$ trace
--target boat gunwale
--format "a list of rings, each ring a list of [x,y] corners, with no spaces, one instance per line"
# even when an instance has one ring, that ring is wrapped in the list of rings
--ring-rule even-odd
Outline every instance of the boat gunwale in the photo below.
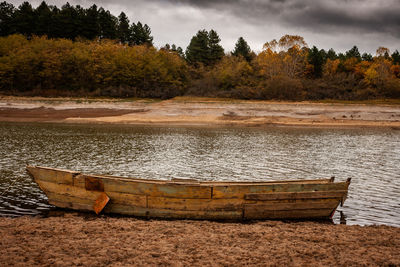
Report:
[[[118,180],[128,182],[139,182],[141,183],[166,185],[170,184],[174,185],[191,186],[248,186],[261,185],[284,184],[317,184],[342,183],[340,182],[334,182],[332,178],[312,179],[297,180],[267,181],[257,181],[253,182],[249,181],[203,181],[191,179],[187,179],[187,181],[184,179],[177,181],[172,180],[150,179],[131,177],[116,176],[112,175],[91,174],[87,174],[82,172],[65,169],[53,168],[48,167],[27,165],[27,168],[36,168],[54,171],[71,173],[74,176],[82,175],[84,176],[97,178],[104,179],[108,179],[116,181]]]

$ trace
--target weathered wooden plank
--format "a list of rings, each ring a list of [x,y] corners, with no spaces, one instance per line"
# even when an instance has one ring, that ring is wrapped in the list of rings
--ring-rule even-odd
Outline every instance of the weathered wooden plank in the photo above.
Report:
[[[303,192],[282,192],[260,193],[253,193],[245,194],[245,199],[248,200],[261,200],[259,201],[268,200],[272,200],[295,199],[310,199],[333,198],[340,198],[344,197],[347,192],[346,190],[340,190],[336,191],[325,191]]]
[[[77,187],[84,188],[86,187],[86,183],[85,176],[86,175],[80,174],[73,177],[73,185]]]
[[[238,220],[242,219],[242,210],[236,211],[192,211],[188,210],[184,211],[180,210],[160,209],[155,209],[135,207],[116,204],[110,204],[105,207],[104,212],[107,213],[114,213],[144,217],[159,218],[182,219],[198,219],[221,220]]]
[[[255,185],[242,185],[220,186],[213,186],[213,198],[243,198],[247,194],[254,193],[263,194],[267,193],[278,192],[293,192],[316,191],[330,191],[347,190],[349,184],[345,182],[340,183],[313,183],[299,184],[295,183],[281,184]]]
[[[93,208],[94,200],[90,199],[80,198],[72,196],[65,195],[52,192],[47,192],[46,194],[48,198],[49,203],[58,207],[65,208],[78,209],[80,210],[93,211]]]
[[[73,183],[73,177],[79,174],[79,172],[77,172],[66,170],[56,169],[43,167],[39,167],[27,166],[26,168],[29,174],[33,176],[35,180],[38,179],[56,183],[63,184],[68,184],[72,185]]]
[[[147,208],[120,204],[110,201],[103,210],[104,213],[111,213],[129,215],[143,217],[161,218],[184,219],[202,219],[221,220],[225,219],[232,220],[237,220],[241,219],[243,214],[242,209],[235,211],[201,211],[179,210]],[[93,211],[93,201],[89,199],[85,199],[48,192],[49,202],[51,204],[63,208],[76,209],[80,210]]]
[[[308,199],[305,198],[301,199],[282,199],[276,200],[278,199],[268,200],[244,200],[245,204],[256,204],[283,203],[305,203],[318,201],[321,202],[339,201],[342,199],[340,198],[323,198],[319,199],[307,198]],[[229,199],[227,200],[231,200],[233,199]]]
[[[295,180],[275,181],[263,181],[259,182],[255,181],[256,182],[246,181],[202,181],[199,183],[206,185],[222,186],[233,185],[260,185],[281,184],[305,184],[310,183],[314,184],[321,183],[331,183],[333,179],[309,179],[307,180]]]
[[[85,179],[85,189],[88,190],[93,191],[97,191],[104,192],[104,187],[103,182],[99,179],[88,176],[86,176]]]
[[[328,217],[334,208],[338,205],[339,201],[334,202],[330,200],[332,202],[306,203],[275,203],[268,205],[245,204],[244,209],[245,219],[251,219],[282,218],[300,218],[323,217]],[[147,217],[186,219],[228,219],[237,220],[242,218],[242,209],[232,210],[174,210],[162,208],[149,208],[131,205],[132,204],[120,204],[115,201],[110,201],[104,209],[104,213],[115,213],[138,216]],[[59,207],[83,210],[88,210],[92,211],[94,200],[91,198],[82,198],[70,195],[59,194],[51,192],[47,192],[49,203]],[[101,194],[101,192],[91,192],[94,194]],[[290,209],[288,210],[274,210],[276,209]]]
[[[172,182],[175,183],[186,182],[212,186],[213,185],[219,186],[232,185],[257,185],[280,184],[288,184],[295,183],[293,184],[322,183],[331,183],[333,179],[319,179],[297,180],[273,181],[252,182],[250,181],[200,181],[196,179],[184,178],[172,178],[171,180],[149,179],[142,179],[134,177],[126,177],[107,175],[98,175],[90,174],[86,176],[89,176],[103,178],[107,178],[114,179],[130,181],[143,182],[148,182],[160,184],[167,184]]]
[[[242,199],[188,199],[176,198],[154,197],[148,197],[148,208],[161,209],[165,209],[199,211],[207,211],[205,210],[214,211],[229,211],[240,210],[243,208],[244,200]],[[255,201],[252,202],[255,203]]]
[[[200,182],[200,181],[196,179],[184,178],[173,178],[169,181],[173,183],[184,183],[199,184]]]
[[[47,182],[48,181],[42,181],[38,180],[37,182],[44,192],[47,194],[47,192],[51,192],[63,195],[85,199],[89,199],[93,202],[98,198],[101,192],[93,191],[89,191],[84,188],[80,187],[66,185]],[[145,207],[146,207],[146,196],[142,195],[137,195],[115,192],[106,192],[110,199],[110,202],[115,203]]]
[[[41,180],[37,180],[37,182],[39,186],[46,194],[50,192],[68,196],[71,196],[80,198],[89,199],[93,201],[97,199],[99,197],[100,193],[101,192],[89,191],[88,191],[83,188],[76,187],[71,185],[61,184]]]
[[[280,210],[276,211],[272,210],[263,210],[261,211],[245,207],[244,212],[244,219],[298,219],[321,218],[329,218],[331,213],[335,209],[323,209],[301,210]]]
[[[93,206],[92,204],[88,204],[72,202],[67,202],[55,200],[49,200],[49,203],[60,208],[64,208],[76,210],[85,211],[93,211]]]
[[[117,192],[138,195],[143,195],[159,197],[191,198],[211,198],[211,186],[203,186],[199,184],[184,184],[165,182],[160,183],[148,182],[125,179],[114,179],[107,177],[83,175],[79,175],[74,180],[74,185],[81,187],[85,185],[83,181],[88,177],[91,177],[91,180],[98,179],[104,186],[104,191],[108,194],[111,192]]]
[[[332,199],[328,201],[323,201],[301,202],[296,202],[290,203],[286,202],[282,203],[266,203],[246,204],[245,203],[244,208],[256,212],[273,211],[273,210],[277,211],[282,210],[301,210],[324,209],[331,209],[336,208],[339,204],[340,200]]]

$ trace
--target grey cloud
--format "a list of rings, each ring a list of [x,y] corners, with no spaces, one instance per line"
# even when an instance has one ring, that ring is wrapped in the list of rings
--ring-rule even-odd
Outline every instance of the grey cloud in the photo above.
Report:
[[[60,7],[68,1],[72,4],[79,4],[86,7],[95,4],[110,10],[116,16],[123,10],[132,22],[141,21],[148,24],[151,28],[154,38],[155,44],[159,46],[173,42],[184,48],[188,45],[192,36],[200,29],[216,29],[221,38],[224,48],[228,51],[232,49],[238,37],[243,36],[253,49],[260,52],[263,43],[274,38],[279,38],[285,34],[297,34],[303,36],[309,44],[328,49],[332,47],[340,51],[345,51],[357,44],[361,50],[373,53],[378,46],[386,46],[392,50],[399,49],[400,37],[400,0],[45,0],[50,4],[54,4]],[[42,0],[30,0],[33,6],[38,6]],[[17,5],[21,4],[23,0],[6,0]]]
[[[299,28],[314,32],[324,32],[328,30],[335,32],[383,32],[396,36],[400,36],[400,0],[374,1],[369,0],[365,1],[355,0],[335,0],[331,1],[323,0],[267,0],[263,1],[257,0],[221,0],[217,1],[207,0],[167,0],[171,3],[187,5],[201,8],[218,10],[229,13],[253,24],[274,23]]]
[[[349,1],[345,2],[341,1],[337,1],[338,6],[314,5],[301,11],[289,12],[283,21],[289,25],[293,26],[298,25],[312,31],[324,31],[329,30],[334,32],[334,33],[339,31],[368,33],[375,32],[381,33],[384,32],[396,36],[400,36],[400,1],[393,1],[393,3],[398,2],[397,5],[389,6],[375,7],[373,8],[353,5],[356,1]],[[353,2],[352,6],[349,2]]]

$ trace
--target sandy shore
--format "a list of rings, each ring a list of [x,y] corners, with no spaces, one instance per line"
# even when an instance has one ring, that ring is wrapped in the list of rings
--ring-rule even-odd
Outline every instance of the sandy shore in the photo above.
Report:
[[[400,104],[396,105],[373,104],[373,105],[359,104],[319,103],[297,102],[247,101],[194,98],[178,98],[162,101],[139,100],[133,101],[125,101],[109,99],[56,99],[17,97],[4,97],[0,97],[0,121],[39,122],[93,123],[146,124],[191,125],[227,125],[250,126],[280,125],[297,126],[336,127],[390,127],[394,129],[400,129]]]
[[[41,218],[37,217],[0,218],[0,250],[0,261],[2,266],[106,266],[125,266],[129,265],[142,266],[236,266],[241,265],[272,266],[400,266],[400,228],[385,226],[370,226],[366,227],[356,226],[336,225],[314,222],[291,222],[269,221],[246,223],[227,223],[204,221],[188,221],[143,220],[132,218],[98,217],[90,215],[67,213],[58,217]]]

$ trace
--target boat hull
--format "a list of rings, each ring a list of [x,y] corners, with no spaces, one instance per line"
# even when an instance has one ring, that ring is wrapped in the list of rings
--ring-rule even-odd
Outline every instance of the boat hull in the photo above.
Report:
[[[344,202],[346,198],[350,181],[336,183],[331,179],[265,182],[200,182],[195,180],[175,179],[170,181],[138,179],[99,175],[89,175],[78,172],[43,167],[27,166],[27,171],[47,196],[49,203],[58,207],[78,210],[120,214],[151,218],[192,219],[225,220],[283,219],[330,218],[339,204]]]

